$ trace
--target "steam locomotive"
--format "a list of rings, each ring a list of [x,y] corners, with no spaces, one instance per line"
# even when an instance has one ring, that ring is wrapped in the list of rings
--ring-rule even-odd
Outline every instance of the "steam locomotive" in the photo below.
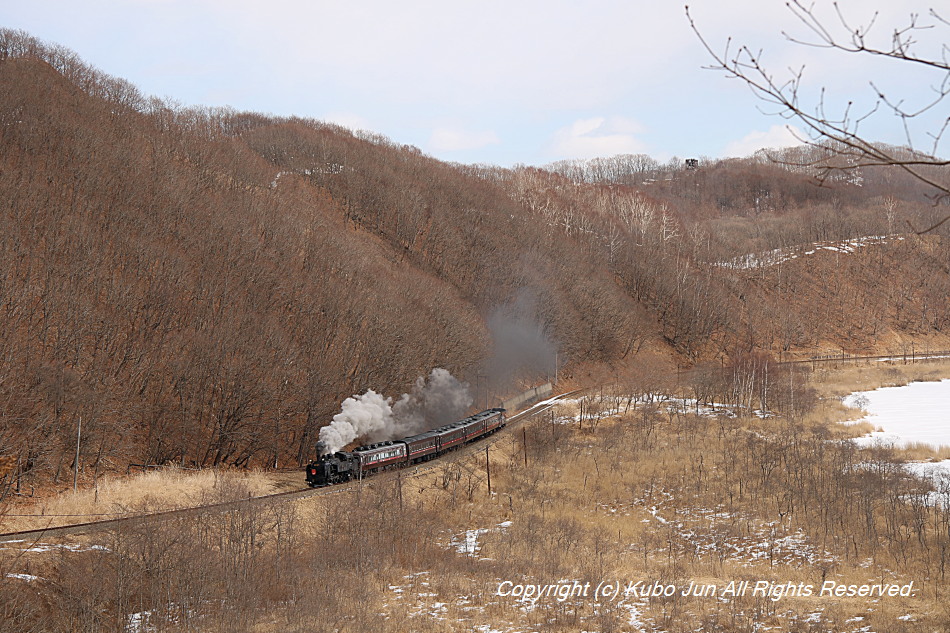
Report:
[[[306,466],[306,481],[310,487],[320,487],[362,478],[384,469],[419,463],[435,458],[468,443],[492,434],[506,425],[505,408],[492,408],[439,428],[401,439],[361,446],[350,452],[338,452],[321,456]]]

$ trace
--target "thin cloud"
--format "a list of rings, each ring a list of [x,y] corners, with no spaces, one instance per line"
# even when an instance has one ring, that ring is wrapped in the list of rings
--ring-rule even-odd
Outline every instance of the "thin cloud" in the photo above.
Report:
[[[469,131],[458,128],[441,127],[434,130],[428,142],[428,149],[437,152],[443,151],[447,152],[480,149],[490,145],[499,144],[500,140],[494,131]]]
[[[352,131],[367,130],[373,130],[372,124],[365,118],[355,113],[341,111],[327,114],[322,117],[322,120],[347,128]]]
[[[760,149],[793,147],[803,144],[801,139],[805,138],[803,132],[794,126],[784,125],[776,125],[765,131],[753,131],[742,138],[727,145],[723,152],[723,157],[743,157],[750,156]]]
[[[593,118],[576,120],[570,125],[559,129],[555,132],[551,146],[551,153],[558,158],[593,158],[628,153],[646,153],[646,145],[636,137],[643,132],[642,126],[633,120],[622,117],[595,117]]]

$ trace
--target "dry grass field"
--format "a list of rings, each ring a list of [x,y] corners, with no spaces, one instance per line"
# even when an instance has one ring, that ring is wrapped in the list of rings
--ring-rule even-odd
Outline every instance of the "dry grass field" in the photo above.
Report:
[[[9,508],[5,516],[0,516],[0,532],[6,532],[53,527],[103,519],[203,505],[221,497],[221,488],[240,489],[242,496],[260,496],[278,491],[282,482],[273,475],[256,470],[185,470],[170,467],[143,472],[124,477],[116,476],[103,477],[95,487],[79,489],[76,493],[71,490],[49,497],[42,497],[34,500],[27,498]]]
[[[947,569],[950,558],[950,485],[913,479],[897,463],[903,456],[884,449],[859,450],[844,439],[851,431],[835,422],[848,416],[834,396],[881,381],[937,377],[945,366],[821,371],[813,377],[823,397],[818,408],[803,419],[761,418],[680,406],[601,394],[569,402],[507,433],[487,450],[441,463],[422,473],[387,473],[339,494],[140,526],[67,543],[6,545],[0,552],[0,631],[280,631],[400,632],[631,631],[950,631]],[[150,486],[135,481],[138,493],[121,504],[179,504],[183,500],[231,498],[279,486],[265,475],[226,474],[201,484],[173,501],[158,502],[160,491],[186,485],[166,472]],[[99,504],[108,503],[101,484]],[[98,505],[86,498],[84,511]]]

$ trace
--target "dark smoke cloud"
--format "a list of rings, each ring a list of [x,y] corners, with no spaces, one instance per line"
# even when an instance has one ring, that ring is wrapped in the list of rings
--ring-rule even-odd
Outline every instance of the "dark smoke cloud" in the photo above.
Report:
[[[493,385],[497,388],[503,389],[511,385],[514,380],[525,377],[554,376],[557,351],[558,347],[547,334],[541,324],[538,313],[536,296],[530,290],[521,290],[510,304],[495,308],[486,321],[494,341],[494,354],[487,364],[487,371]]]
[[[447,370],[440,368],[432,369],[428,379],[419,376],[415,382],[411,393],[405,394],[392,406],[394,415],[401,425],[412,433],[418,433],[462,418],[474,402],[467,383],[462,383]]]

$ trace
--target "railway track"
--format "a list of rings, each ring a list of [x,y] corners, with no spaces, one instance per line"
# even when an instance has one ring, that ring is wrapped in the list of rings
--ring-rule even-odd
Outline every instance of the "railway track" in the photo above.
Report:
[[[21,542],[33,542],[46,538],[52,538],[120,528],[131,528],[149,521],[177,518],[209,512],[223,512],[242,507],[297,500],[313,496],[322,496],[352,492],[360,486],[386,482],[398,477],[407,478],[422,476],[447,463],[452,463],[494,444],[505,437],[507,433],[501,432],[467,445],[438,459],[411,467],[379,474],[361,482],[355,481],[328,487],[314,489],[307,487],[301,489],[213,504],[64,525],[10,532],[0,534],[0,543]],[[518,428],[527,420],[550,409],[560,401],[584,391],[579,389],[558,395],[530,407],[508,418],[507,430]]]
[[[206,512],[227,511],[234,508],[295,500],[307,497],[349,493],[362,485],[373,485],[390,481],[398,477],[407,478],[422,476],[447,463],[452,463],[492,445],[508,436],[508,433],[498,433],[468,445],[432,461],[395,471],[386,471],[361,482],[354,481],[319,489],[305,488],[227,502],[144,514],[137,514],[93,521],[4,533],[0,533],[0,543],[36,540],[42,538],[57,537],[132,526],[148,521],[187,516]],[[853,356],[845,354],[838,354],[786,361],[779,363],[785,365],[873,361],[893,361],[916,362],[950,357],[950,351],[926,351],[922,353],[916,350],[908,354],[904,353],[866,356]],[[521,426],[526,420],[551,408],[559,401],[585,391],[579,389],[555,396],[509,417],[506,429],[510,431]]]
[[[425,475],[447,463],[453,463],[491,446],[510,435],[510,431],[520,427],[527,420],[548,410],[562,400],[581,393],[585,389],[578,389],[558,395],[534,405],[509,417],[505,432],[495,434],[462,447],[435,460],[410,467],[381,473],[362,481],[353,481],[324,488],[313,489],[306,487],[300,489],[220,503],[77,523],[4,533],[0,533],[0,543],[37,540],[133,526],[149,521],[176,518],[208,512],[222,512],[241,507],[296,500],[308,497],[350,493],[363,485],[375,485],[392,481],[397,478],[412,478]],[[868,356],[832,355],[787,361],[780,363],[785,365],[888,360],[913,362],[950,357],[950,351],[923,352]]]

